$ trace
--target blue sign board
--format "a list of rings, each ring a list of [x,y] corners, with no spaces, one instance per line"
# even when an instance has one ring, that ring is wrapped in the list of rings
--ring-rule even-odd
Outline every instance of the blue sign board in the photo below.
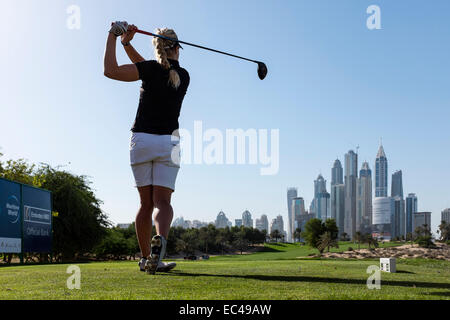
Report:
[[[20,253],[21,251],[22,226],[21,211],[21,185],[4,179],[0,179],[0,252],[7,253]]]
[[[38,253],[51,252],[52,244],[52,222],[51,199],[51,192],[31,187],[23,184],[22,189],[23,229],[23,246],[24,252],[36,252]]]
[[[45,190],[32,187],[0,178],[0,253],[21,253],[25,252],[46,253],[52,251],[52,212],[51,193]]]

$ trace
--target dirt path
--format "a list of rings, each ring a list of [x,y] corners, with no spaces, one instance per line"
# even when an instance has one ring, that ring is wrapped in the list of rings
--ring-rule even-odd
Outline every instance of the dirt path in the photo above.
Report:
[[[420,258],[444,260],[450,261],[450,246],[446,244],[436,243],[437,247],[433,249],[425,248],[421,248],[414,244],[403,245],[398,247],[380,248],[371,250],[367,249],[363,249],[338,253],[323,253],[320,257],[329,258],[363,259],[368,258],[390,257],[399,258]],[[319,257],[319,255],[315,255],[314,257]]]

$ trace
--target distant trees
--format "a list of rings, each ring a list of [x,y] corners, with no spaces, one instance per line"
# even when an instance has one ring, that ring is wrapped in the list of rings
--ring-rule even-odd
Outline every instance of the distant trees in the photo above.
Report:
[[[342,241],[347,241],[349,240],[348,235],[346,232],[342,232],[340,239]]]
[[[325,231],[325,226],[321,219],[313,218],[306,223],[302,235],[308,245],[314,248],[317,248],[320,238],[320,237]]]
[[[59,167],[54,168],[46,164],[35,165],[28,163],[25,159],[0,161],[0,177],[52,191],[53,210],[59,213],[53,217],[53,257],[59,261],[68,261],[84,257],[88,258],[115,259],[133,258],[139,250],[134,223],[127,229],[112,227],[105,214],[99,206],[103,203],[95,195],[88,177],[76,175],[63,170]],[[237,227],[218,229],[212,225],[198,229],[171,228],[168,238],[167,253],[172,254],[181,253],[192,254],[198,251],[208,253],[225,253],[238,250],[242,253],[250,247],[265,242],[268,232],[251,228]],[[12,253],[2,256],[5,261],[11,261]],[[278,239],[283,237],[279,234]]]
[[[98,245],[96,245],[92,251],[98,259],[134,259],[139,251],[139,247],[137,241],[135,230],[135,226],[133,222],[127,229],[122,229],[117,227],[111,228],[105,228],[105,234],[102,238]]]
[[[405,239],[407,242],[410,241],[412,245],[413,241],[413,234],[410,232],[409,231],[406,235]]]
[[[301,240],[301,232],[302,232],[300,228],[296,228],[296,230],[294,232],[294,240],[297,240],[299,243]]]
[[[332,232],[328,231],[327,231],[321,235],[317,246],[317,249],[322,253],[326,247],[328,250],[326,251],[330,252],[330,247],[339,248],[337,237],[333,237]]]
[[[337,237],[338,239],[338,229],[336,223],[334,219],[328,219],[324,222],[319,219],[315,218],[308,221],[305,225],[304,230],[301,234],[304,239],[308,245],[319,250],[321,254],[327,247],[329,252],[330,247],[338,247]]]
[[[440,235],[440,241],[447,242],[450,240],[450,223],[448,223],[445,221],[441,221],[441,223],[438,228],[438,232]]]
[[[246,237],[247,235],[245,231],[244,230],[240,230],[242,231],[237,232],[235,236],[235,240],[233,242],[233,246],[240,251],[240,255],[241,254],[248,249],[250,242],[248,238]]]
[[[92,252],[93,248],[99,243],[106,234],[105,229],[109,224],[106,216],[100,209],[101,202],[95,195],[90,186],[90,182],[86,176],[78,176],[57,168],[53,168],[46,164],[34,165],[22,159],[0,162],[0,177],[46,189],[52,192],[53,210],[58,212],[58,216],[53,218],[53,256],[60,261],[73,259],[77,256]]]
[[[435,247],[434,243],[433,243],[431,231],[428,225],[424,224],[423,226],[419,226],[415,229],[414,233],[415,237],[415,241],[420,247],[429,248]]]
[[[167,245],[167,255],[173,255],[178,254],[193,255],[199,252],[207,254],[215,253],[224,254],[229,252],[238,251],[242,254],[251,247],[258,244],[264,243],[266,237],[266,233],[252,228],[237,227],[218,229],[212,224],[207,226],[197,229],[193,228],[189,229],[178,227],[171,228],[169,233]],[[108,228],[106,235],[95,249],[94,252],[99,258],[122,259],[135,256],[140,251],[135,233],[135,228],[134,223],[127,229],[113,228]],[[152,233],[155,234],[155,229]]]
[[[338,237],[338,228],[335,219],[327,219],[325,222],[325,228],[327,232],[330,232],[331,236],[332,239],[336,240]]]
[[[415,231],[414,229],[414,234],[416,238],[426,236],[431,236],[431,232],[429,226],[426,224],[424,224],[424,225],[416,227]]]
[[[364,238],[361,232],[360,233],[359,231],[355,233],[355,235],[354,239],[358,244],[358,249],[360,249],[360,245],[362,241],[363,243],[364,239]]]
[[[367,234],[363,237],[364,243],[365,241],[368,245],[368,246],[370,250],[372,245],[374,248],[378,248],[379,244],[376,238],[374,238],[371,234]]]
[[[206,227],[198,229],[186,229],[179,227],[171,228],[167,244],[174,243],[177,245],[166,248],[169,255],[181,253],[188,255],[195,254],[197,251],[205,253],[217,253],[224,254],[233,251],[238,251],[242,253],[252,246],[264,243],[266,238],[266,233],[255,228],[237,227],[217,228],[211,224]]]
[[[270,238],[274,240],[276,241],[274,242],[278,242],[278,239],[281,239],[282,235],[279,230],[276,229],[270,233]]]
[[[54,256],[60,260],[69,260],[73,259],[77,256],[92,252],[94,247],[99,243],[106,234],[106,228],[110,225],[105,214],[101,210],[100,206],[102,202],[97,198],[90,186],[90,181],[84,176],[79,176],[53,168],[48,165],[44,165],[39,168],[37,172],[43,179],[42,187],[52,191],[53,210],[58,212],[58,216],[53,218],[53,246]]]

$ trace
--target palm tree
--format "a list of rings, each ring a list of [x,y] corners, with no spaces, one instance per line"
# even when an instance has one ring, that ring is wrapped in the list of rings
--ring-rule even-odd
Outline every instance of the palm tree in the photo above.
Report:
[[[412,246],[413,242],[413,234],[410,232],[409,231],[406,235],[405,241],[407,242],[410,241]]]
[[[354,240],[358,242],[358,250],[360,249],[360,245],[363,238],[362,233],[361,235],[361,231],[360,233],[359,231],[355,233],[355,235]]]
[[[369,250],[370,249],[372,244],[374,247],[375,248],[379,246],[377,239],[373,238],[372,235],[368,234],[367,233],[365,241],[368,243]]]
[[[297,228],[294,233],[294,239],[298,240],[299,243],[301,239],[301,229],[299,228]]]
[[[330,247],[339,248],[339,245],[337,239],[333,239],[331,232],[325,232],[325,233],[321,235],[319,241],[318,246],[317,248],[321,254],[326,247],[329,253],[330,251]]]
[[[216,238],[215,241],[216,245],[220,246],[221,250],[221,254],[224,255],[224,250],[228,243],[226,236],[223,234],[219,233]]]
[[[449,240],[450,236],[450,223],[446,223],[446,221],[441,221],[441,223],[438,228],[440,229],[436,232],[440,233],[440,240],[444,242]]]
[[[277,242],[279,241],[277,240],[281,238],[281,234],[277,229],[273,231],[272,231],[270,235],[271,238],[276,240],[274,241]]]

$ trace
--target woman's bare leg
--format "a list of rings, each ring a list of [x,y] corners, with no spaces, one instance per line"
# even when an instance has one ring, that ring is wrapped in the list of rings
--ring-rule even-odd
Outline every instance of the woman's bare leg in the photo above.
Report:
[[[155,225],[156,233],[163,236],[167,239],[169,233],[170,227],[173,217],[173,211],[172,207],[170,203],[173,190],[164,187],[158,186],[153,186],[153,203],[154,207],[153,212],[153,218]]]
[[[148,257],[150,254],[150,243],[152,235],[152,214],[154,206],[152,193],[153,191],[153,186],[146,186],[142,187],[138,187],[140,198],[140,207],[136,217],[135,223],[137,238],[141,251],[143,257]]]

